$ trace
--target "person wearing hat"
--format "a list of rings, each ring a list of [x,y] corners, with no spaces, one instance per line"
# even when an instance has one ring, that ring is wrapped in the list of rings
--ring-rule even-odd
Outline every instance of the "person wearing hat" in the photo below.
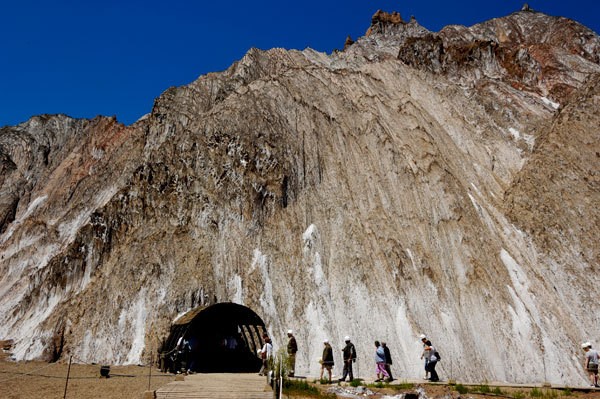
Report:
[[[595,387],[600,387],[598,384],[599,355],[597,351],[593,349],[590,342],[586,342],[582,344],[582,348],[585,353],[585,368],[589,374],[591,385]]]
[[[329,384],[332,380],[332,369],[334,365],[333,352],[332,348],[327,339],[323,340],[324,346],[321,361],[320,359],[321,367],[320,380],[323,380],[323,374],[324,370],[327,370],[329,375]]]
[[[293,377],[295,373],[296,354],[298,350],[297,343],[292,330],[288,330],[287,335],[289,339],[287,344],[288,364],[289,368],[288,375],[289,377]]]
[[[354,344],[351,341],[349,336],[346,336],[344,339],[346,346],[342,349],[343,355],[343,359],[344,363],[343,370],[343,376],[339,380],[340,382],[344,381],[348,375],[350,383],[353,379],[353,374],[352,363],[356,361],[356,352]]]

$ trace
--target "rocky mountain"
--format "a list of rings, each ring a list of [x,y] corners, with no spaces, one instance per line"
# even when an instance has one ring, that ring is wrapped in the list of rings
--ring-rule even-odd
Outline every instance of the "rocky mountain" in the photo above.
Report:
[[[582,341],[600,342],[600,317],[592,308],[600,292],[600,211],[600,37],[575,21],[525,10],[470,27],[449,26],[435,33],[397,14],[375,13],[366,35],[329,55],[309,50],[252,50],[224,72],[207,74],[187,86],[170,88],[157,99],[150,114],[128,127],[111,118],[76,120],[63,115],[38,116],[18,126],[0,128],[0,339],[14,339],[13,355],[17,360],[40,358],[56,360],[72,354],[82,361],[133,363],[147,361],[168,334],[172,322],[179,314],[199,306],[231,301],[251,308],[264,320],[277,346],[285,346],[285,330],[294,328],[299,346],[297,374],[317,375],[322,339],[329,338],[337,348],[346,334],[351,336],[359,351],[358,372],[371,376],[373,341],[382,338],[392,350],[396,375],[414,379],[422,376],[420,334],[426,332],[444,355],[439,370],[443,377],[469,381],[558,382],[571,385],[585,383],[580,350]],[[336,372],[342,361],[336,351]]]

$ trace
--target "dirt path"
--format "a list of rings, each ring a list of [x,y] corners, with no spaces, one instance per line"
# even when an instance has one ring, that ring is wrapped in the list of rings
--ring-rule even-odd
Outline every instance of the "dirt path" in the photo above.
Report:
[[[110,378],[100,378],[100,365],[89,365],[73,364],[71,367],[70,378],[67,389],[67,398],[80,399],[108,399],[141,398],[149,385],[149,371],[148,367],[132,366],[110,367]],[[0,399],[62,399],[64,395],[68,364],[62,363],[27,362],[13,362],[0,360]],[[161,373],[153,368],[150,383],[151,390],[155,390],[175,380],[174,375]]]

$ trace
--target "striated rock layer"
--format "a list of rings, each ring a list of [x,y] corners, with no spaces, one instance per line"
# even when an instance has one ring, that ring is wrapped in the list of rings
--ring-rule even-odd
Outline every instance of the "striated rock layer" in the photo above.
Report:
[[[297,374],[317,375],[322,338],[340,347],[343,335],[351,335],[359,353],[359,374],[372,375],[372,340],[383,339],[393,351],[395,374],[408,379],[422,376],[419,333],[426,332],[444,356],[439,368],[443,376],[468,381],[491,381],[585,383],[578,345],[584,340],[600,341],[600,317],[592,306],[599,294],[600,112],[600,37],[576,22],[526,10],[471,27],[449,26],[436,34],[396,14],[377,13],[366,35],[331,55],[311,51],[253,50],[224,72],[209,74],[186,86],[169,89],[156,100],[151,114],[129,127],[110,119],[75,120],[63,115],[35,117],[23,124],[0,129],[0,339],[13,339],[16,359],[59,359],[69,353],[84,361],[130,363],[146,361],[164,339],[175,316],[197,306],[229,301],[246,305],[262,316],[277,346],[285,344],[285,330],[294,328],[299,345]]]

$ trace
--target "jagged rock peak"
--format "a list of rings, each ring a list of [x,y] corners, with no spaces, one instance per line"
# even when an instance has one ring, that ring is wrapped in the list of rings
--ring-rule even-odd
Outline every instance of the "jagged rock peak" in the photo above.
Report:
[[[354,40],[352,39],[350,35],[348,35],[345,41],[344,46],[344,50],[345,50],[350,46],[353,44],[354,44]]]
[[[374,25],[378,23],[388,23],[396,25],[400,23],[404,22],[401,17],[400,13],[395,11],[391,13],[385,12],[379,9],[372,17],[372,24]]]
[[[411,17],[410,21],[404,21],[398,12],[394,12],[390,13],[379,10],[373,15],[370,27],[366,31],[365,35],[357,39],[353,45],[344,47],[344,53],[347,60],[351,58],[358,62],[361,59],[366,59],[371,61],[396,58],[400,47],[407,38],[420,37],[428,34],[431,32],[420,25],[414,17]]]
[[[390,26],[394,26],[402,24],[406,24],[406,22],[402,20],[402,18],[399,12],[395,12],[390,13],[380,10],[378,10],[372,17],[371,21],[371,25],[367,31],[365,36],[369,36],[375,33],[382,33],[385,31],[385,27]]]
[[[406,39],[399,51],[398,58],[408,65],[431,72],[444,74],[452,79],[471,83],[486,79],[498,79],[503,80],[515,88],[550,96],[560,102],[564,101],[576,88],[580,86],[589,74],[600,72],[600,38],[593,31],[570,19],[550,16],[539,12],[534,12],[527,7],[525,11],[520,11],[501,18],[492,19],[470,27],[455,25],[445,27],[439,32]]]

